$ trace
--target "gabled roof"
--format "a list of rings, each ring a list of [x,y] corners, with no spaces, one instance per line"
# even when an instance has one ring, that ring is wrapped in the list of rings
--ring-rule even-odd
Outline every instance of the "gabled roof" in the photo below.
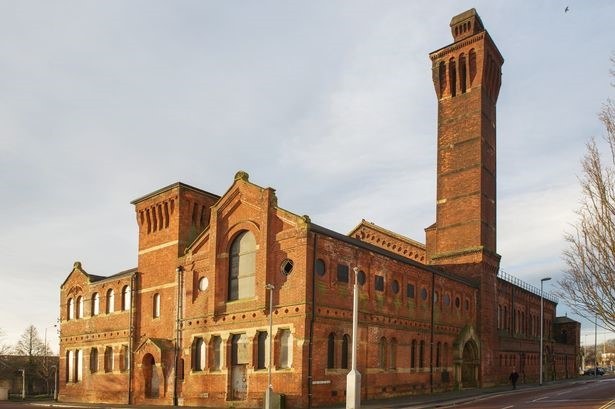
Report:
[[[425,245],[417,241],[384,228],[372,222],[367,221],[364,218],[347,236],[351,236],[363,227],[379,232],[387,236],[394,238],[407,244],[418,248],[425,249]]]
[[[131,275],[137,272],[137,268],[133,268],[119,272],[110,276],[106,276],[94,275],[88,274],[82,267],[81,262],[77,261],[73,264],[73,268],[61,285],[60,288],[63,288],[66,283],[73,274],[82,274],[85,276],[89,283],[94,283],[119,278],[125,276]]]
[[[325,235],[346,243],[395,260],[401,263],[413,266],[424,271],[448,278],[455,281],[460,282],[475,288],[478,288],[479,284],[475,281],[449,272],[435,266],[428,265],[409,259],[398,254],[352,237],[347,236],[315,224],[310,222],[309,229],[320,234]]]

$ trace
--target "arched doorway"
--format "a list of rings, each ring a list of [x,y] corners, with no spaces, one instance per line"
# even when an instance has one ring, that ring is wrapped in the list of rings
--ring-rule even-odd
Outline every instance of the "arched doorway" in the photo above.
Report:
[[[478,387],[478,366],[479,362],[478,353],[478,348],[476,344],[473,340],[470,340],[465,343],[463,350],[462,357],[461,380],[463,387]]]
[[[154,357],[148,353],[143,357],[142,366],[144,393],[145,398],[159,398],[159,379],[158,374],[156,369],[156,365]]]

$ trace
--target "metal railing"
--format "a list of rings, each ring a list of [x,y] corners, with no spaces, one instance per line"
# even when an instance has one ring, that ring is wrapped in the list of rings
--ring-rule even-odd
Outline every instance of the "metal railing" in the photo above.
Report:
[[[504,271],[505,270],[500,269],[497,276],[505,281],[517,286],[538,296],[540,296],[540,289],[516,277],[511,275]],[[557,298],[552,294],[546,291],[543,291],[543,298],[555,303],[558,303]]]

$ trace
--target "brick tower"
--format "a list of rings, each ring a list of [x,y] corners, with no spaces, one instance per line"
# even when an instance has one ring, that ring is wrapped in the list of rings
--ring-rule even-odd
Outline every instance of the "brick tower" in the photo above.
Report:
[[[427,253],[430,262],[476,280],[480,283],[480,295],[477,302],[481,318],[478,324],[480,337],[480,367],[479,380],[484,386],[492,382],[493,352],[498,348],[496,326],[496,279],[500,257],[496,251],[496,104],[501,82],[501,69],[503,58],[482,23],[474,8],[454,17],[450,24],[454,43],[431,53],[433,82],[438,100],[437,181],[436,223],[426,230]]]

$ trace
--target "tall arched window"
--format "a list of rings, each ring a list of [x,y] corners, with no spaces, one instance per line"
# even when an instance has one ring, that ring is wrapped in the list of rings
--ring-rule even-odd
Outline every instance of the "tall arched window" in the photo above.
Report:
[[[105,372],[112,372],[113,370],[114,365],[113,350],[111,346],[107,346],[105,349],[104,356],[104,368]]]
[[[335,367],[335,335],[334,333],[330,333],[328,337],[327,348],[327,368],[331,369]]]
[[[193,347],[193,371],[203,371],[206,367],[206,354],[205,343],[202,337],[198,337],[194,339],[192,349]]]
[[[152,314],[153,318],[157,318],[160,317],[160,294],[156,292],[153,296],[152,303]]]
[[[73,382],[74,380],[74,352],[71,350],[67,351],[66,352],[66,382]]]
[[[131,298],[131,291],[130,286],[127,285],[122,288],[122,298],[121,307],[122,311],[126,311],[130,308]]]
[[[394,337],[390,342],[389,359],[389,368],[392,369],[396,369],[397,348],[397,341]]]
[[[347,333],[343,336],[342,343],[341,364],[341,368],[346,369],[348,369],[348,365],[350,354],[350,337]]]
[[[416,368],[416,356],[417,342],[416,340],[412,340],[411,346],[410,361],[410,366],[412,369]]]
[[[74,304],[74,300],[73,298],[69,298],[67,304],[67,320],[71,320],[74,319],[74,311],[75,309]]]
[[[379,350],[378,348],[379,354],[378,356],[379,360],[379,368],[382,369],[386,369],[386,362],[387,352],[386,337],[381,337],[379,343]]]
[[[83,298],[82,296],[78,296],[76,300],[76,319],[83,318],[83,314],[84,306]]]
[[[231,244],[229,260],[229,285],[228,300],[230,301],[254,297],[255,293],[255,277],[256,255],[256,242],[253,234],[248,231],[244,231],[237,236]]]
[[[92,295],[91,304],[91,315],[94,316],[98,315],[100,310],[100,302],[99,295],[97,292]]]
[[[423,340],[421,340],[419,346],[419,368],[424,368],[425,366],[425,341]]]
[[[106,313],[109,314],[114,312],[114,302],[115,304],[114,297],[114,293],[113,289],[109,289],[107,292],[106,297]]]
[[[94,347],[90,351],[90,373],[94,373],[98,372],[98,349]]]

